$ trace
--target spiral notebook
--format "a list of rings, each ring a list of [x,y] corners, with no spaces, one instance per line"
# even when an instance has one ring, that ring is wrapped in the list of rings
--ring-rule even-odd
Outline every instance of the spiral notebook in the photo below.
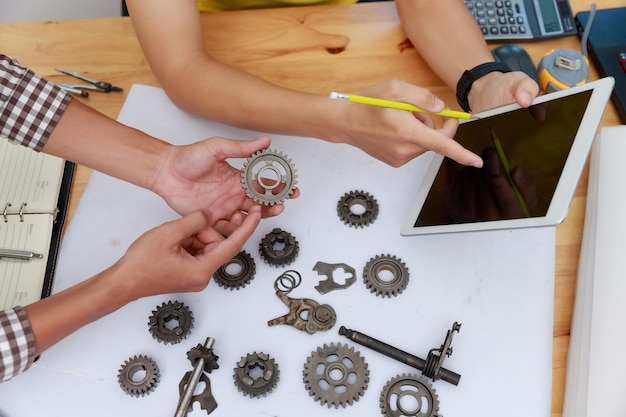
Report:
[[[10,308],[17,305],[27,305],[50,294],[60,239],[66,213],[74,167],[74,164],[59,158],[34,151],[4,138],[0,138],[0,250],[10,250],[41,255],[30,260],[25,260],[12,257],[0,257],[0,309]]]

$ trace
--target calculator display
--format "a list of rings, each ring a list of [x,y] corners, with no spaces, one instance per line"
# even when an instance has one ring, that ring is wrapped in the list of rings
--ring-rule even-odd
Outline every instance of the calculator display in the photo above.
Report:
[[[536,0],[536,6],[539,11],[542,22],[542,33],[547,34],[554,33],[558,33],[562,31],[560,17],[556,8],[556,3],[552,0]]]

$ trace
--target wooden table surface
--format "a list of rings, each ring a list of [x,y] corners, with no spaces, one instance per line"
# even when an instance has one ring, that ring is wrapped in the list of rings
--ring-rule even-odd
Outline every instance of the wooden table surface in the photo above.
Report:
[[[324,95],[331,91],[354,91],[383,80],[396,78],[429,88],[453,108],[458,108],[453,92],[429,69],[423,60],[407,42],[392,1],[342,6],[323,6],[206,14],[202,15],[208,51],[217,59],[257,75],[271,82],[295,89]],[[132,84],[159,85],[150,70],[138,44],[129,17],[0,24],[1,53],[12,56],[41,75],[55,82],[76,82],[74,78],[55,72],[56,67],[68,68],[125,88],[123,93],[91,93],[84,101],[108,116],[116,118]],[[581,178],[567,218],[557,229],[555,284],[552,417],[562,414],[567,353],[579,255],[585,211],[588,167]],[[581,49],[578,37],[571,37],[522,44],[537,64],[546,53],[555,48]],[[89,169],[79,166],[75,177],[70,208],[70,220],[91,174]],[[621,124],[611,103],[602,121],[603,126]],[[569,0],[574,11],[589,10],[592,0]],[[598,8],[618,7],[621,0],[594,0]],[[590,78],[597,78],[597,72],[591,67]]]

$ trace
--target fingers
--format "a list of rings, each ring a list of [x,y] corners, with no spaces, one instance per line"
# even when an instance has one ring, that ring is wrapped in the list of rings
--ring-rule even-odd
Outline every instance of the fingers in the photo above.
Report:
[[[219,159],[236,158],[246,158],[259,151],[267,148],[271,145],[271,140],[269,136],[263,136],[253,140],[240,140],[217,137],[210,138],[206,140],[207,146],[216,146],[219,150]]]

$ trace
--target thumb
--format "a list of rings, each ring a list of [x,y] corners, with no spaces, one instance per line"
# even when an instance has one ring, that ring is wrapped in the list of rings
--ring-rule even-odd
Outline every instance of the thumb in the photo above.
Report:
[[[271,140],[269,136],[263,136],[253,140],[245,140],[223,139],[222,138],[221,149],[224,159],[229,158],[246,158],[258,151],[268,148],[271,144]]]

